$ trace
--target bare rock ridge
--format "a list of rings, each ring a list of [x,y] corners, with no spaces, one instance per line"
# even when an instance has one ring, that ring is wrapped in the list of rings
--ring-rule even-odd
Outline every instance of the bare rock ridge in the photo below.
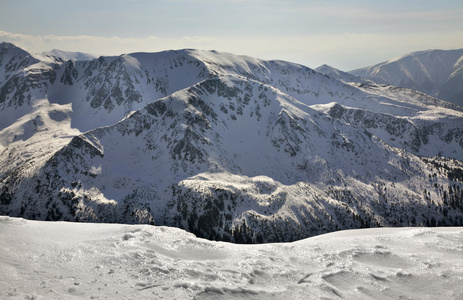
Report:
[[[414,90],[360,80],[339,80],[298,64],[281,61],[269,61],[213,51],[183,50],[154,53],[134,53],[86,60],[84,54],[66,56],[58,51],[40,55],[30,53],[11,44],[1,43],[0,51],[0,214],[31,219],[95,222],[142,223],[180,227],[205,238],[243,243],[292,241],[336,230],[361,227],[463,225],[463,108]]]

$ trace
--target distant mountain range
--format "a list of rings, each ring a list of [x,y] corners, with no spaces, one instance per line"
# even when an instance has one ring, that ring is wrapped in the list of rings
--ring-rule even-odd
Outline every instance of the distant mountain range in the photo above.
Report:
[[[0,214],[31,219],[95,222],[146,223],[180,227],[205,238],[243,243],[290,241],[339,229],[386,226],[410,226],[463,225],[463,108],[416,91],[389,85],[380,85],[342,73],[343,81],[300,65],[283,61],[268,61],[216,51],[183,50],[154,53],[136,53],[80,60],[86,56],[63,56],[56,53],[32,54],[10,43],[1,43],[0,49]]]
[[[351,71],[348,73],[365,78],[380,84],[388,84],[417,90],[438,98],[463,106],[463,48],[456,50],[432,50],[415,52],[372,66]]]

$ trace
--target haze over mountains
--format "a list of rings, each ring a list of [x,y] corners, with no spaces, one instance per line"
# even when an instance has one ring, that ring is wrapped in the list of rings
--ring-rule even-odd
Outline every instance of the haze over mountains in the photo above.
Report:
[[[0,214],[33,219],[96,222],[143,223],[180,227],[205,238],[237,242],[262,242],[291,241],[340,229],[385,226],[411,226],[462,225],[463,133],[463,108],[410,89],[353,80],[338,80],[301,65],[282,61],[269,61],[213,51],[183,50],[154,53],[134,53],[88,60],[83,56],[54,52],[41,55],[30,53],[11,44],[1,43],[0,51]]]

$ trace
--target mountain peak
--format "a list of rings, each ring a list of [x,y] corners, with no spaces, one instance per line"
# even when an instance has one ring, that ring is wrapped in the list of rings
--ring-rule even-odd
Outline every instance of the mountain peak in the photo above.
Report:
[[[43,54],[43,55],[56,57],[65,61],[71,60],[78,61],[92,60],[98,57],[96,55],[81,52],[63,51],[64,50],[53,49],[53,50],[41,53]]]
[[[20,55],[22,56],[31,55],[31,52],[27,50],[12,43],[8,42],[0,42],[0,52],[2,55],[3,56],[8,52],[10,56],[15,56]]]
[[[326,64],[324,64],[315,69],[316,71],[324,74],[341,81],[348,83],[370,83],[372,82],[368,80],[359,76],[356,76],[352,74],[345,72],[330,66]]]
[[[13,43],[9,42],[3,42],[5,41],[1,42],[0,43],[0,48],[3,49],[23,49]]]
[[[434,49],[414,52],[372,66],[351,71],[349,73],[366,78],[374,82],[382,84],[387,84],[414,89],[456,104],[463,106],[463,68],[461,68],[461,63],[463,55],[463,49],[445,50]]]

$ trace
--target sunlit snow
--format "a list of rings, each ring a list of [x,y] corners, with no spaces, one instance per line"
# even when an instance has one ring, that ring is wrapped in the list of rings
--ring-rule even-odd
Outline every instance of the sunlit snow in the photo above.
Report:
[[[463,299],[463,228],[389,228],[341,231],[290,243],[253,245],[240,245],[202,240],[180,229],[142,225],[98,224],[30,221],[0,216],[0,299],[284,299]]]

